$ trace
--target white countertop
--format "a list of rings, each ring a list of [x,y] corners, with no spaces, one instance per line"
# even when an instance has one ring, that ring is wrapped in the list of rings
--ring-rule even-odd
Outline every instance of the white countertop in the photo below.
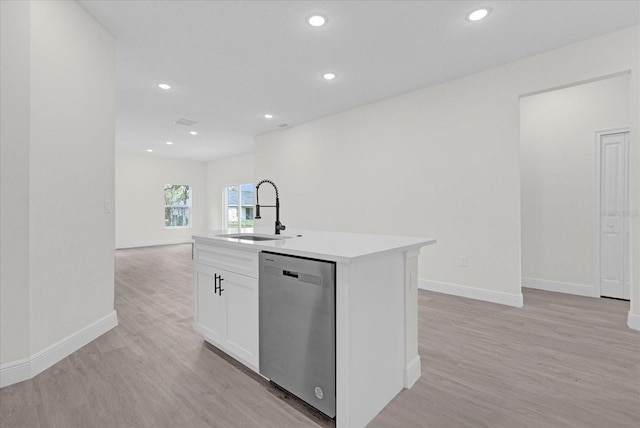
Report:
[[[233,233],[233,231],[214,231],[192,236],[196,240],[210,241],[216,245],[239,249],[255,251],[268,251],[343,262],[349,262],[357,258],[381,253],[413,250],[418,251],[421,247],[437,243],[436,239],[428,238],[350,233],[332,232],[294,229],[283,231],[281,237],[287,237],[287,239],[268,241],[251,241],[220,236],[219,235]],[[257,228],[250,232],[242,232],[269,236],[279,236],[273,234],[273,229]]]

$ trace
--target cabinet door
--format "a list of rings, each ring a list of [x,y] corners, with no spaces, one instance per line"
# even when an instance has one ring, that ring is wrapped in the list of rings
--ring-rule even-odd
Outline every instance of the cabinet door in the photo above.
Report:
[[[223,278],[224,295],[226,292],[227,306],[227,348],[239,358],[252,365],[257,370],[259,361],[258,354],[258,284],[258,279],[225,271],[221,271]]]
[[[201,331],[207,338],[218,343],[223,343],[226,339],[226,299],[223,292],[222,296],[214,292],[215,286],[215,275],[220,273],[220,271],[207,266],[196,264],[194,273],[196,310],[194,323],[197,329]]]

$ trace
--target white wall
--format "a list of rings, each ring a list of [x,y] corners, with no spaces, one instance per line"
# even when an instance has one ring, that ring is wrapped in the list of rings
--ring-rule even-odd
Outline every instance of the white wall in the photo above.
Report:
[[[74,2],[34,2],[32,6],[31,75],[30,214],[31,276],[31,353],[36,352],[51,344],[54,338],[66,337],[114,310],[114,216],[103,212],[103,200],[114,201],[115,81],[115,44],[112,36]]]
[[[629,324],[634,326],[632,327],[640,331],[640,220],[636,219],[631,222],[631,270],[631,308],[629,311]],[[640,119],[637,118],[640,113],[640,78],[637,77],[631,81],[631,98],[630,102],[632,142],[640,139]],[[629,173],[631,199],[635,198],[640,191],[640,172],[638,167],[640,164],[640,143],[636,144],[632,144],[631,151]],[[640,53],[636,51],[636,57],[635,66],[636,74],[640,72]],[[630,207],[640,209],[640,203],[635,203],[631,202]],[[640,47],[640,30],[636,35],[636,42]]]
[[[640,141],[640,93],[640,78],[637,77],[637,73],[640,73],[640,53],[638,48],[635,53],[635,67],[636,77],[632,78],[631,85],[630,112],[631,118],[630,171],[630,208],[634,208],[640,210],[640,171]],[[629,312],[628,321],[629,326],[640,331],[640,218],[637,216],[630,219],[631,237],[630,241],[631,277],[631,307]],[[637,31],[636,38],[636,43],[640,48],[640,31]]]
[[[255,183],[253,172],[254,168],[254,153],[249,153],[220,160],[208,162],[206,167],[207,195],[207,221],[206,226],[207,230],[220,230],[224,228],[223,203],[223,189],[230,184],[238,184]]]
[[[117,323],[114,308],[114,216],[103,212],[103,200],[114,200],[115,45],[113,38],[75,2],[2,2],[2,247],[2,331],[1,342],[2,384],[15,358],[28,361],[18,368],[31,375],[68,354]],[[5,189],[14,183],[18,183],[16,189]],[[11,214],[10,209],[25,210]],[[25,353],[24,340],[29,344]]]
[[[597,283],[594,271],[595,228],[598,220],[595,214],[595,195],[596,155],[595,132],[629,127],[629,115],[630,75],[616,77],[522,98],[520,108],[522,174],[521,178],[522,234],[522,277],[528,279],[549,281],[567,293],[581,286],[585,294],[595,295]]]
[[[255,179],[269,177],[277,183],[281,192],[283,222],[291,227],[356,231],[387,234],[418,235],[439,238],[438,244],[423,251],[419,261],[420,278],[437,282],[446,291],[514,304],[520,296],[520,187],[519,96],[631,70],[631,163],[638,166],[640,158],[636,136],[638,131],[638,30],[636,26],[459,79],[300,125],[286,130],[256,137]],[[632,195],[631,207],[638,207],[638,178],[635,174]],[[633,239],[638,239],[640,229],[636,218],[632,223]],[[457,266],[459,256],[467,256],[468,267]],[[640,283],[636,275],[633,286],[639,296]],[[636,253],[633,263],[637,265],[640,259]],[[273,221],[265,215],[264,225]]]
[[[0,184],[1,188],[0,223],[1,230],[0,253],[0,364],[29,357],[29,162],[29,144],[30,58],[29,51],[30,17],[30,4],[26,2],[9,2],[1,1],[0,6],[0,119]]]
[[[496,125],[512,117],[517,120],[517,111],[505,111],[501,106],[508,101],[502,91],[502,82],[479,74],[447,84],[435,86],[295,127],[286,131],[259,136],[256,141],[256,178],[270,177],[279,185],[282,221],[292,227],[398,235],[411,235],[438,238],[438,245],[423,249],[419,262],[420,278],[487,289],[516,296],[520,295],[519,216],[519,169],[516,163],[505,163],[495,169],[496,160],[517,157],[517,129],[517,125],[496,129]],[[468,267],[457,266],[459,256],[467,256]]]
[[[206,162],[201,162],[164,158],[151,155],[142,155],[116,152],[116,247],[120,248],[190,242],[193,235],[204,231],[206,223]],[[191,186],[192,198],[192,215],[190,228],[164,228],[164,188],[165,184],[187,184]]]

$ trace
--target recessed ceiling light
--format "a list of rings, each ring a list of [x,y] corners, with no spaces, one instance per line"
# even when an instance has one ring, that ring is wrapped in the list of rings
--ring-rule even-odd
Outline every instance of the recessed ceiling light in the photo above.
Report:
[[[161,88],[161,89],[166,90],[170,89],[172,87],[168,84],[164,83],[161,83],[157,85]]]
[[[489,15],[490,9],[488,8],[481,8],[470,13],[466,18],[470,21],[478,21],[484,18]]]
[[[174,143],[170,141],[167,141],[166,143],[167,145],[171,145]]]
[[[271,114],[266,114],[263,116],[267,119],[272,119],[273,117],[273,115]]]
[[[324,25],[328,22],[327,18],[321,15],[313,15],[307,18],[307,20],[308,24],[314,27],[319,27]]]
[[[199,133],[195,131],[190,131],[190,134],[192,135],[196,135]]]
[[[148,149],[145,151],[149,152],[153,152],[153,150],[152,149]]]
[[[336,75],[337,74],[331,73],[325,73],[322,77],[326,80],[331,80],[335,79]]]

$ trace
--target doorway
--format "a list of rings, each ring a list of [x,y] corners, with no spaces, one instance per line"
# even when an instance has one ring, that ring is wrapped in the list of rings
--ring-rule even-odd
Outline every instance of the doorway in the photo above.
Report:
[[[596,265],[596,282],[599,286],[600,296],[629,300],[630,295],[629,255],[628,174],[628,161],[629,129],[616,130],[596,133],[596,199],[597,213],[595,249]]]
[[[625,134],[629,125],[629,74],[621,74],[571,86],[525,95],[520,98],[521,208],[522,286],[577,295],[596,297],[603,295],[619,298],[629,298],[628,291],[629,273],[624,261],[628,238],[628,217],[625,220],[626,200],[620,198],[626,193],[613,184],[627,186],[627,135],[618,146],[608,134]],[[610,164],[604,171],[605,177],[615,177],[603,182],[616,190],[600,192],[601,163],[603,159]],[[601,216],[601,192],[606,199],[607,218]],[[600,136],[606,139],[606,149],[601,149]],[[616,200],[616,209],[608,209],[615,204],[611,200]],[[608,283],[601,287],[603,276]],[[601,262],[603,254],[609,258]],[[613,232],[618,233],[616,241]]]

